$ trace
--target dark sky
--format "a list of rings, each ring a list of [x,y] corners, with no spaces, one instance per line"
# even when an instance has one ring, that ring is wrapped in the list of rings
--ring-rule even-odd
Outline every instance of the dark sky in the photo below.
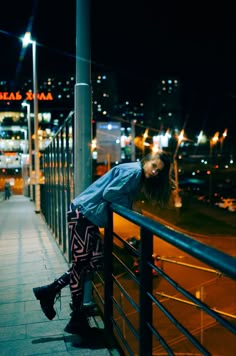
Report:
[[[218,5],[214,2],[209,2],[142,0],[91,0],[91,48],[92,70],[109,70],[114,72],[118,75],[119,83],[119,90],[121,98],[139,99],[144,98],[157,80],[166,75],[175,75],[181,79],[185,86],[187,108],[197,124],[203,124],[205,119],[209,127],[209,122],[216,126],[221,125],[220,130],[227,122],[235,127],[236,115],[236,50],[234,10],[225,2]],[[75,33],[76,25],[75,12],[76,0],[21,0],[1,1],[0,16],[0,73],[1,79],[15,80],[25,73],[31,76],[32,66],[32,59],[28,49],[24,57],[21,51],[21,44],[17,37],[23,35],[28,29],[40,45],[37,50],[38,62],[38,75],[45,76],[60,74],[75,73]]]

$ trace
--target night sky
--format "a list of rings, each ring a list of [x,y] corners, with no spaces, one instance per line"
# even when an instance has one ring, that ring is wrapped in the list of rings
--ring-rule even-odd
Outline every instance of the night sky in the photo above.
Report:
[[[114,72],[118,78],[120,100],[129,99],[135,101],[145,98],[155,82],[165,76],[176,76],[182,81],[185,91],[184,101],[189,120],[197,129],[222,130],[227,126],[236,135],[236,33],[233,9],[225,2],[218,5],[214,2],[171,1],[125,0],[91,0],[91,50],[92,70],[105,70]],[[75,73],[75,33],[76,25],[75,12],[76,0],[46,0],[26,1],[14,0],[1,2],[0,17],[0,79],[11,80],[14,84],[23,75],[30,77],[32,73],[32,58],[28,48],[24,54],[17,37],[23,35],[28,29],[39,45],[37,52],[38,60],[38,76],[62,75]]]

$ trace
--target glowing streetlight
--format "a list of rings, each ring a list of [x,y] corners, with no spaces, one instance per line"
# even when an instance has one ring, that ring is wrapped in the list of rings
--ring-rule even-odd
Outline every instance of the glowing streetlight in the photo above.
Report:
[[[219,131],[217,131],[211,139],[210,137],[210,148],[212,149],[213,146],[218,142],[219,138]]]
[[[30,199],[32,202],[33,198],[33,194],[32,179],[32,147],[31,126],[30,109],[30,104],[25,102],[24,102],[20,105],[27,108],[27,114],[28,132],[28,143],[29,161],[29,169],[30,187]]]
[[[146,140],[148,136],[148,129],[145,129],[145,131],[143,135],[141,136],[136,136],[133,140],[134,145],[139,148],[139,149],[142,150],[142,153],[144,157],[145,151],[145,147],[150,146],[150,145]]]
[[[223,143],[225,139],[227,136],[228,129],[226,128],[223,133],[220,139],[219,138],[220,142],[220,151],[222,155],[223,147]]]
[[[143,135],[142,143],[143,151],[143,157],[145,153],[145,146],[149,146],[150,145],[146,143],[146,140],[148,136],[148,131],[150,130],[146,129],[145,130],[145,131]]]
[[[210,162],[209,179],[209,199],[211,202],[212,196],[212,160],[213,146],[218,142],[219,138],[219,131],[217,131],[211,139],[210,137]]]
[[[177,155],[179,147],[181,143],[184,139],[184,132],[183,128],[178,136],[178,138],[177,143],[175,151],[173,158],[174,169],[175,181],[176,190],[175,201],[175,207],[179,208],[182,207],[182,200],[179,194],[179,187],[178,172],[178,168]]]
[[[134,161],[135,161],[136,157],[135,146],[134,142],[135,134],[135,126],[137,121],[136,120],[132,120],[131,123],[131,138],[132,136],[131,145],[131,160]]]
[[[37,73],[36,50],[36,42],[31,39],[31,35],[30,32],[27,32],[22,40],[23,44],[23,48],[30,44],[32,45],[32,50],[33,72],[33,86],[34,108],[34,134],[35,138],[34,145],[34,159],[35,165],[34,163],[35,173],[35,212],[38,213],[40,212],[40,187],[39,176],[40,172],[39,151],[38,128],[38,96],[37,98],[38,90]]]
[[[197,145],[198,143],[198,146],[201,141],[203,136],[203,132],[202,129],[197,137]]]

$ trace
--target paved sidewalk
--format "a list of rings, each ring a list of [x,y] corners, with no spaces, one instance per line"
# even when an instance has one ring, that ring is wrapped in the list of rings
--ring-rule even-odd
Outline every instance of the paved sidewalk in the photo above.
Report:
[[[50,283],[68,269],[68,265],[60,251],[41,215],[34,212],[34,203],[24,196],[13,196],[7,201],[0,201],[0,355],[16,356],[27,355],[56,355],[60,356],[77,354],[83,356],[95,355],[94,356],[118,355],[117,350],[109,349],[104,337],[103,326],[100,317],[90,318],[91,326],[100,327],[100,330],[96,329],[96,333],[86,341],[82,341],[79,336],[67,334],[63,330],[69,319],[70,311],[69,306],[70,294],[69,287],[62,289],[61,309],[59,301],[56,303],[57,315],[53,321],[49,321],[41,311],[39,303],[35,298],[32,292],[33,287]]]

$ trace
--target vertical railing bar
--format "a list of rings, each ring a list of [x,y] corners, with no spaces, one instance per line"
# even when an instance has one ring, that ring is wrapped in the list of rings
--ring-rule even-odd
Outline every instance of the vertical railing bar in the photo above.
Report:
[[[112,276],[113,270],[112,256],[113,240],[113,215],[110,209],[108,209],[108,227],[105,228],[104,235],[104,262],[105,260],[104,269],[104,279],[105,283],[104,292],[104,324],[107,331],[111,332],[113,329],[112,323],[113,315],[113,306],[112,302],[113,288],[113,280]]]
[[[147,324],[152,324],[152,302],[147,293],[152,293],[152,269],[149,268],[146,261],[152,261],[153,241],[153,236],[148,230],[141,227],[140,234],[141,241],[140,242],[140,304],[139,327],[140,334],[139,343],[139,355],[152,356],[152,334]]]
[[[57,141],[58,142],[57,147],[58,164],[57,171],[58,176],[57,183],[57,236],[59,245],[61,245],[61,208],[62,210],[61,203],[61,191],[62,187],[61,164],[61,157],[62,153],[61,146],[62,130],[58,136]]]
[[[62,168],[62,185],[61,190],[62,198],[61,217],[62,224],[61,226],[62,234],[61,232],[62,238],[61,237],[62,246],[62,250],[64,254],[65,252],[64,237],[66,229],[65,228],[66,224],[65,217],[66,208],[65,203],[65,193],[66,189],[65,185],[66,181],[66,170],[65,166],[66,162],[66,152],[65,148],[66,144],[66,130],[65,126],[62,130],[61,149],[62,165],[61,170]]]
[[[52,200],[53,204],[52,205],[52,219],[53,223],[52,226],[52,230],[55,238],[56,222],[56,215],[55,208],[57,203],[56,200],[56,167],[57,163],[56,150],[56,137],[55,140],[53,142],[53,155],[54,159],[53,172],[53,185]]]

